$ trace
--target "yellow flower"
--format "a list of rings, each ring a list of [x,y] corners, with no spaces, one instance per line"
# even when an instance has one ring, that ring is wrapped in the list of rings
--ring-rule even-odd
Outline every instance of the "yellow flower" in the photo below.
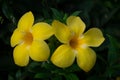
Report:
[[[117,77],[116,80],[120,80],[120,77]]]
[[[76,56],[76,60],[79,67],[86,72],[90,71],[94,65],[96,61],[96,54],[93,49],[90,48],[90,46],[92,47],[96,47],[100,46],[103,42],[105,40],[101,31],[97,28],[92,28],[88,30],[88,31],[83,34],[83,33],[85,29],[85,25],[83,21],[78,17],[74,16],[70,16],[67,20],[67,25],[64,24],[56,20],[55,21],[54,20],[52,24],[56,38],[62,43],[64,43],[58,47],[55,51],[51,57],[51,60],[53,64],[59,67],[64,68],[68,67],[72,65],[75,59]]]
[[[52,27],[48,24],[43,22],[39,22],[33,25],[34,21],[34,17],[31,11],[30,11],[26,13],[20,18],[20,19],[18,23],[18,25],[16,29],[14,31],[11,37],[11,46],[14,47],[15,47],[13,53],[13,55],[15,63],[16,64],[20,66],[26,66],[29,62],[29,56],[32,60],[37,61],[46,61],[48,58],[50,54],[50,50],[47,44],[44,40],[48,39],[53,33],[53,31]]]

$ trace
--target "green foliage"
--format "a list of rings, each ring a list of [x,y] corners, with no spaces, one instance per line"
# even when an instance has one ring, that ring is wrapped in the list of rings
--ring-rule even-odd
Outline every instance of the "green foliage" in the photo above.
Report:
[[[120,52],[119,54],[120,46],[119,48],[120,43],[118,43],[118,41],[114,38],[108,35],[109,39],[109,43],[108,47],[109,45],[108,50],[108,61],[110,65],[111,66],[118,62],[119,56],[120,58]]]
[[[116,78],[120,76],[120,41],[119,43],[120,35],[120,1],[118,0],[0,0],[0,54],[1,52],[0,59],[0,80],[116,80]],[[85,22],[87,29],[91,28],[92,27],[96,27],[100,28],[103,32],[106,39],[104,43],[98,48],[94,48],[95,51],[97,55],[97,60],[95,64],[95,65],[91,71],[86,73],[80,69],[76,63],[75,63],[71,66],[67,68],[63,69],[57,67],[51,63],[50,58],[48,61],[44,62],[35,62],[31,60],[28,66],[24,67],[20,67],[14,64],[13,55],[13,49],[10,45],[10,38],[14,30],[17,26],[18,21],[21,16],[28,11],[32,11],[35,17],[35,22],[42,21],[44,21],[50,24],[51,24],[54,19],[58,20],[64,23],[66,23],[66,19],[71,15],[76,16],[80,16],[83,21]],[[47,42],[49,46],[51,51],[51,56],[54,51],[61,43],[53,36],[47,40],[45,41]]]
[[[108,35],[109,40],[108,51],[108,65],[106,73],[106,76],[111,77],[115,76],[116,75],[120,75],[119,70],[120,72],[120,65],[119,61],[120,57],[120,49],[119,45],[120,43],[118,43],[118,41],[114,38]]]

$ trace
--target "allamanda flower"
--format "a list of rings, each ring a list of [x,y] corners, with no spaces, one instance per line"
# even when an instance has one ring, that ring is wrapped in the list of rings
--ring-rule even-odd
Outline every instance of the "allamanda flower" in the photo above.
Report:
[[[55,51],[51,57],[51,59],[52,63],[59,67],[64,68],[68,67],[72,65],[75,59],[76,56],[76,60],[79,67],[86,72],[90,71],[91,69],[94,65],[96,61],[96,54],[93,49],[89,48],[92,47],[96,47],[100,46],[103,41],[105,40],[101,31],[97,28],[92,28],[87,31],[88,32],[83,33],[85,29],[85,25],[83,21],[78,17],[74,16],[70,16],[67,20],[67,25],[64,24],[58,21],[57,20],[53,21],[52,25],[55,33],[56,38],[62,43],[64,43],[58,47]]]
[[[50,50],[47,44],[44,40],[48,39],[53,33],[52,28],[49,24],[43,22],[39,22],[33,25],[34,21],[34,17],[31,11],[30,11],[26,13],[20,18],[20,19],[18,23],[18,25],[16,29],[14,31],[11,37],[11,46],[14,47],[15,47],[13,53],[13,55],[15,63],[16,64],[20,66],[26,66],[29,62],[29,56],[32,60],[37,61],[46,61],[48,59],[50,52]]]

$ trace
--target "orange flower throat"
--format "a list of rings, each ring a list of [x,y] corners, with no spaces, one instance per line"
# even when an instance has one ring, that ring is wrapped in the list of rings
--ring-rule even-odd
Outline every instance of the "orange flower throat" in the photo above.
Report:
[[[30,45],[33,41],[33,37],[31,32],[26,32],[23,38],[23,41],[28,45]]]

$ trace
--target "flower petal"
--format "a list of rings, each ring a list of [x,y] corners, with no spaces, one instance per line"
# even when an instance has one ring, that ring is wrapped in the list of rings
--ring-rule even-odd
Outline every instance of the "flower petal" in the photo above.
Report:
[[[43,40],[39,41],[33,41],[33,43],[31,45],[30,50],[30,54],[29,54],[32,59],[36,61],[46,61],[48,58],[50,54],[50,51],[48,46],[46,42],[45,44],[45,41],[41,41]]]
[[[38,39],[36,40],[42,39],[43,40],[47,39],[51,36],[52,36],[54,32],[53,31],[52,27],[48,24],[43,22],[40,22],[36,24],[32,27],[32,31],[33,37],[36,39],[34,40]]]
[[[17,28],[18,29],[15,29],[11,37],[11,46],[13,47],[20,43],[22,40],[23,36],[24,36],[22,32]]]
[[[29,57],[27,47],[23,44],[19,44],[21,45],[16,46],[14,50],[13,55],[15,63],[16,64],[20,66],[27,66],[27,65],[29,62]]]
[[[88,46],[97,47],[101,45],[105,39],[103,36],[102,31],[101,33],[100,29],[96,28],[93,28],[89,29],[83,36],[85,37],[82,38]]]
[[[86,72],[90,71],[95,64],[96,60],[96,54],[91,48],[87,47],[85,48],[79,48],[78,50],[77,59],[77,63],[80,68]]]
[[[18,28],[21,30],[27,30],[31,28],[34,22],[34,17],[31,11],[30,11],[26,13],[20,18],[20,19],[18,23]]]
[[[69,18],[68,16],[67,23],[67,24],[75,34],[76,36],[80,36],[84,31],[85,30],[85,26],[84,22],[79,18],[81,17],[71,16]]]
[[[55,34],[55,35],[60,42],[64,43],[68,43],[72,35],[69,28],[64,24],[56,20],[54,20],[52,24]]]
[[[59,46],[53,54],[51,58],[52,63],[57,66],[63,68],[64,68],[68,67],[72,65],[75,59],[75,55],[72,50],[70,46],[66,45],[62,45],[60,46]]]

